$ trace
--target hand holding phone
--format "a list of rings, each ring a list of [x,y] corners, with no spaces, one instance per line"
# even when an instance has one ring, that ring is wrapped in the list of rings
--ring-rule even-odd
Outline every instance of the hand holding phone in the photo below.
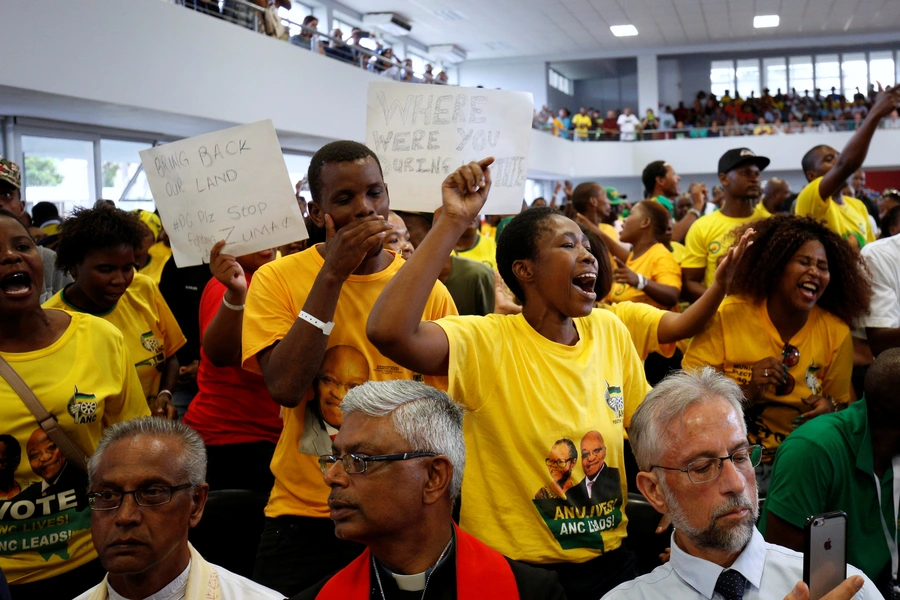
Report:
[[[847,514],[841,511],[812,516],[807,520],[804,530],[805,535],[804,558],[804,581],[809,588],[809,600],[820,600],[843,583],[846,578],[846,530]]]

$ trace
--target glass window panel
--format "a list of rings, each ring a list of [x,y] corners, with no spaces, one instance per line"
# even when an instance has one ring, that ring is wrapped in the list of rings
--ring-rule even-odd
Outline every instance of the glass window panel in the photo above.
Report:
[[[334,17],[333,22],[332,29],[327,32],[330,36],[334,29],[340,29],[344,40],[349,37],[352,30],[355,26],[340,20]]]
[[[711,67],[710,74],[711,92],[718,97],[723,96],[727,90],[731,95],[734,91],[734,63],[730,60],[725,61],[711,61]]]
[[[294,154],[283,154],[284,160],[287,167],[291,183],[296,187],[297,182],[302,182],[301,189],[301,195],[308,203],[312,200],[308,184],[306,180],[308,170],[311,160],[310,156]]]
[[[869,80],[874,86],[878,83],[885,87],[895,84],[895,64],[893,51],[878,51],[869,53]]]
[[[843,79],[843,96],[849,100],[852,100],[855,94],[858,93],[865,95],[867,91],[868,80],[867,63],[865,53],[861,52],[859,53],[847,53],[842,56],[841,68]]]
[[[790,92],[787,85],[787,71],[785,58],[780,57],[776,58],[763,58],[763,64],[764,86],[770,90],[770,94],[774,96],[777,94],[779,89],[784,93]]]
[[[736,88],[744,98],[749,97],[752,93],[760,97],[760,68],[758,59],[743,59],[737,61],[736,76]]]
[[[282,19],[286,19],[292,23],[287,23],[291,36],[301,34],[302,30],[299,26],[303,21],[306,16],[313,14],[311,7],[296,2],[292,2],[290,10],[282,6],[278,7],[278,14]]]
[[[425,65],[430,63],[426,59],[414,53],[410,52],[406,56],[412,60],[412,62],[414,75],[421,78],[425,72]]]
[[[63,215],[70,213],[77,206],[92,206],[97,198],[94,175],[93,141],[22,135],[21,140],[24,163],[23,167],[26,208],[30,209],[36,202],[47,201],[56,203]]]
[[[814,93],[813,65],[811,56],[791,56],[788,61],[789,65],[788,68],[789,80],[788,84],[791,88],[796,90],[798,95],[803,96],[807,90],[811,97]]]
[[[113,200],[124,210],[143,209],[153,211],[155,206],[146,178],[142,171],[139,151],[152,147],[151,143],[101,139],[101,154],[102,198]]]
[[[832,54],[828,55],[817,55],[815,58],[815,86],[821,90],[823,96],[827,96],[831,94],[831,88],[835,88],[836,92],[840,93],[841,88],[840,79],[840,65],[837,54]]]

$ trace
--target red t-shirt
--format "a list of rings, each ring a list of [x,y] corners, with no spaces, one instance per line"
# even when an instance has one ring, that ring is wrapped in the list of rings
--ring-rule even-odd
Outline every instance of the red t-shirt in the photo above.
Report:
[[[216,368],[201,347],[201,357],[197,379],[199,391],[190,404],[183,422],[197,430],[208,446],[266,441],[277,443],[283,427],[279,406],[269,395],[262,376],[242,369],[240,365]],[[213,277],[206,285],[201,298],[199,319],[201,340],[206,329],[222,305],[222,300],[227,290],[226,286]],[[246,274],[248,286],[252,275]]]

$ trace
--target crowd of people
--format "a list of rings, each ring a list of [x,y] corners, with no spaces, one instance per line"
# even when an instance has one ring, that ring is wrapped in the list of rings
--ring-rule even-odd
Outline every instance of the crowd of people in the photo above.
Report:
[[[0,598],[382,598],[430,597],[559,599],[720,597],[808,598],[803,578],[803,528],[809,515],[846,512],[848,577],[828,598],[895,597],[898,583],[896,497],[900,488],[900,413],[894,396],[900,380],[900,196],[894,189],[868,199],[858,175],[875,130],[900,104],[900,85],[878,93],[844,150],[818,145],[796,160],[809,183],[793,198],[785,181],[762,178],[770,160],[743,146],[726,151],[718,162],[719,190],[696,185],[682,195],[676,159],[651,161],[643,171],[644,197],[631,205],[597,181],[561,185],[549,202],[538,198],[518,214],[481,216],[492,186],[490,157],[461,166],[444,180],[439,213],[394,213],[376,154],[351,140],[326,143],[311,159],[307,179],[312,202],[299,200],[310,239],[241,256],[228,255],[222,241],[212,249],[209,265],[177,269],[161,219],[149,211],[125,212],[105,199],[62,218],[45,207],[26,213],[19,165],[0,158],[0,559]],[[213,492],[245,489],[268,497],[251,579],[207,561],[188,540]],[[628,542],[629,494],[640,494],[661,514],[660,533],[670,536],[670,549],[652,573],[641,573]],[[235,528],[263,515],[233,514]]]
[[[780,88],[772,95],[767,87],[759,98],[752,92],[745,100],[736,89],[733,97],[727,89],[720,97],[704,91],[698,92],[691,107],[682,102],[674,109],[670,106],[660,107],[661,111],[649,107],[643,117],[632,113],[631,107],[603,112],[583,105],[575,115],[566,107],[554,111],[545,106],[534,114],[533,127],[550,132],[557,136],[578,141],[627,141],[786,134],[840,131],[856,131],[872,106],[877,91],[871,85],[866,95],[857,89],[852,98],[846,98],[832,87],[829,95],[816,88],[812,94],[807,89],[800,95],[795,88],[784,94]],[[894,110],[880,125],[885,128],[900,129],[900,115]]]

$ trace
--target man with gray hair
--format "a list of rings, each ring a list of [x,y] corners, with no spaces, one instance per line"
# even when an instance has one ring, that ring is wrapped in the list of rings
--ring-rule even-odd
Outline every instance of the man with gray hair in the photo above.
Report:
[[[384,600],[409,597],[413,593],[433,599],[471,598],[557,600],[565,597],[556,574],[509,560],[452,524],[453,504],[461,490],[466,453],[462,429],[464,410],[445,393],[415,381],[398,380],[367,383],[348,392],[341,405],[344,421],[334,441],[334,454],[318,458],[330,490],[328,502],[337,538],[364,543],[368,547],[354,562],[329,578],[295,596],[293,600]]]
[[[755,526],[759,510],[754,468],[761,459],[761,447],[749,445],[742,409],[743,394],[737,384],[708,367],[694,372],[679,372],[669,376],[648,394],[632,418],[629,436],[640,470],[637,476],[637,487],[658,512],[669,515],[675,528],[671,540],[671,560],[650,573],[616,587],[604,599],[722,598],[729,600],[785,597],[785,600],[809,600],[809,590],[802,580],[803,554],[764,541]],[[851,576],[822,600],[847,600],[863,589],[864,599],[882,598],[875,587],[858,569],[847,566]]]
[[[79,596],[75,600],[133,599],[158,598],[280,600],[283,595],[207,562],[188,542],[188,531],[200,521],[208,495],[206,477],[206,452],[203,441],[195,431],[179,422],[149,417],[118,423],[107,429],[88,465],[89,488],[88,499],[92,512],[91,529],[94,545],[107,575],[101,583]]]

